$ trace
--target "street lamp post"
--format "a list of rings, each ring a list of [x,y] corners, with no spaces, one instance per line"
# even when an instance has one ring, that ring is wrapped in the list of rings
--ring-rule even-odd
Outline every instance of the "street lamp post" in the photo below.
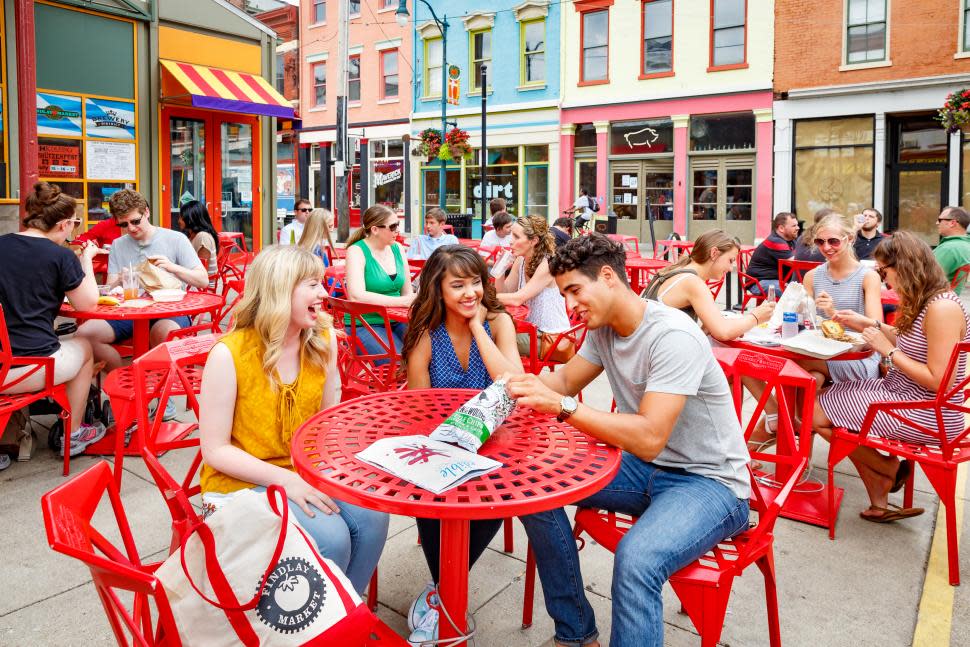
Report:
[[[431,5],[425,0],[419,0],[429,11],[442,36],[441,97],[441,135],[443,144],[447,126],[447,32],[448,26],[447,17],[439,19]],[[446,211],[446,161],[439,158],[439,208]],[[399,26],[404,27],[408,24],[409,13],[407,7],[407,0],[399,0],[399,6],[395,13],[395,17]],[[426,78],[423,83],[428,83]]]

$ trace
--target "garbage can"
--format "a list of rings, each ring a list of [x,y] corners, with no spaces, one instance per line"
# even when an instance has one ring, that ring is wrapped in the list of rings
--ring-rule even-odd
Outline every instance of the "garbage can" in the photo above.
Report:
[[[617,218],[615,213],[611,212],[607,214],[605,219],[601,218],[597,219],[594,226],[597,233],[606,234],[617,234]]]

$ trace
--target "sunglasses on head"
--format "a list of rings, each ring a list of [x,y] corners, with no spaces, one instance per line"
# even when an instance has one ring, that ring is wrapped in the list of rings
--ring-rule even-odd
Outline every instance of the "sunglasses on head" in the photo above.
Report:
[[[137,218],[133,218],[126,222],[118,222],[117,226],[123,229],[125,229],[131,226],[137,226],[141,223],[145,216],[142,216]]]
[[[885,282],[887,275],[887,270],[893,266],[893,264],[882,266],[878,266],[875,268],[881,280]]]
[[[400,223],[393,223],[395,224],[387,225],[379,225],[378,228],[386,228],[390,230],[391,232],[395,232],[398,230],[399,224]]]
[[[819,238],[814,239],[814,244],[816,247],[820,247],[827,243],[831,247],[837,248],[841,246],[843,239],[841,238],[829,238],[825,239]]]

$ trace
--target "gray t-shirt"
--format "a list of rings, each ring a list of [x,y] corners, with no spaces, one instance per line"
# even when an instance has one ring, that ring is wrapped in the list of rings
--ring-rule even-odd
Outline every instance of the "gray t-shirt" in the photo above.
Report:
[[[649,300],[643,320],[633,334],[622,338],[610,327],[590,330],[578,354],[594,364],[604,368],[612,388],[618,412],[637,413],[644,393],[653,392],[687,395],[686,402],[663,450],[652,462],[659,466],[679,468],[691,473],[710,478],[726,486],[739,498],[747,499],[750,495],[750,483],[746,467],[749,457],[734,407],[729,385],[711,350],[708,340],[694,321],[680,311]]]
[[[145,243],[140,243],[127,235],[121,236],[113,242],[110,250],[108,266],[108,275],[120,274],[123,267],[131,266],[136,267],[151,256],[160,255],[164,256],[174,263],[187,269],[195,269],[203,265],[188,239],[184,234],[168,229],[156,226],[153,236]]]

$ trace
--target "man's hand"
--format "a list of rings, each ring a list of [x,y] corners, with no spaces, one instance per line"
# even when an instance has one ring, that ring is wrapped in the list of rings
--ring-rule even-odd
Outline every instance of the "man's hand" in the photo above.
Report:
[[[527,373],[523,374],[502,376],[507,382],[506,389],[510,396],[517,399],[517,403],[528,407],[538,412],[553,415],[560,415],[562,395],[546,386],[535,374]]]
[[[163,255],[154,255],[147,258],[152,264],[177,276],[177,270],[178,266]]]

